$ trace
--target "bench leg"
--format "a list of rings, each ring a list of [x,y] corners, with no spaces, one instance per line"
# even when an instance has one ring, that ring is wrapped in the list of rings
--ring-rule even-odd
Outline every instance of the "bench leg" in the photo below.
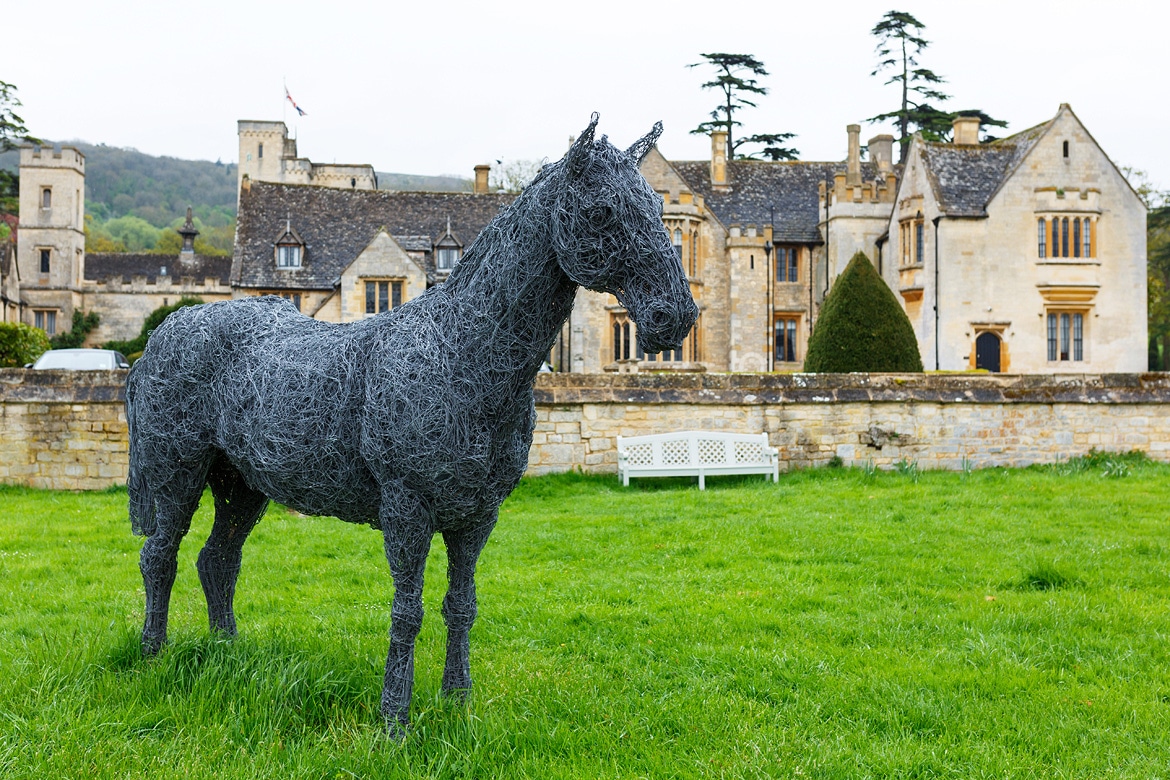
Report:
[[[700,470],[698,477],[699,488],[701,491],[705,490],[705,477],[704,473]]]

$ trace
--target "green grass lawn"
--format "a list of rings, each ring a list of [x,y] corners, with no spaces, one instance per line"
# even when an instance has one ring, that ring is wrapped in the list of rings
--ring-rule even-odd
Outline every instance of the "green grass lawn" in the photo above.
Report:
[[[211,637],[193,562],[212,519],[207,499],[183,548],[172,609],[170,645],[158,659],[142,660],[137,649],[144,597],[122,491],[77,495],[0,487],[0,777],[461,777],[1170,778],[1170,467],[1109,462],[1078,468],[874,474],[837,468],[785,475],[779,483],[713,478],[702,494],[684,480],[649,482],[623,490],[615,479],[568,475],[526,480],[507,503],[479,565],[480,617],[472,633],[473,701],[464,707],[439,696],[444,633],[439,607],[445,586],[445,557],[438,537],[427,568],[426,619],[418,642],[413,731],[403,744],[385,737],[378,710],[393,590],[379,535],[368,528],[271,509],[247,545],[236,605],[241,635],[235,642]]]

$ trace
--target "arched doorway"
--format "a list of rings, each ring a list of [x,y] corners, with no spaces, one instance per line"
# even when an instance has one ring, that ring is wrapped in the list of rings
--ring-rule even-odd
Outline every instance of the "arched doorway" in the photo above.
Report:
[[[976,337],[976,354],[975,369],[982,369],[992,372],[1001,372],[1001,339],[995,332],[983,332]]]

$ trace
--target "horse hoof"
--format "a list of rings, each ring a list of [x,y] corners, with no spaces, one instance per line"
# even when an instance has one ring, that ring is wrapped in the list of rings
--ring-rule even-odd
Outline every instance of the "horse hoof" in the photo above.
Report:
[[[393,740],[399,742],[404,742],[410,733],[410,724],[409,720],[403,721],[393,717],[386,719],[386,727],[388,736]]]
[[[463,685],[444,685],[442,691],[444,696],[458,703],[466,703],[470,700],[471,692],[471,684],[465,684]]]
[[[141,640],[141,651],[143,656],[148,658],[158,655],[166,641],[165,638],[152,637],[144,635]]]

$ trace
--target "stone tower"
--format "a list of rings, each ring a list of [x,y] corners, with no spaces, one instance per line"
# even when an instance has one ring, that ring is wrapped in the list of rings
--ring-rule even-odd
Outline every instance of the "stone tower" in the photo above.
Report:
[[[319,164],[297,156],[297,143],[295,138],[289,138],[285,122],[238,120],[239,151],[238,184],[242,187],[245,175],[250,182],[258,181],[291,184],[306,184],[347,189],[377,189],[376,173],[371,165]]]
[[[266,121],[238,120],[239,157],[238,174],[240,182],[246,175],[253,181],[263,181],[281,183],[285,181],[285,173],[283,160],[297,158],[296,140],[288,138],[288,129],[284,122]]]
[[[20,148],[20,215],[17,259],[22,297],[28,304],[20,319],[43,329],[50,335],[68,330],[74,309],[80,305],[80,290],[84,276],[84,226],[85,156],[75,147],[46,147],[26,145]]]

